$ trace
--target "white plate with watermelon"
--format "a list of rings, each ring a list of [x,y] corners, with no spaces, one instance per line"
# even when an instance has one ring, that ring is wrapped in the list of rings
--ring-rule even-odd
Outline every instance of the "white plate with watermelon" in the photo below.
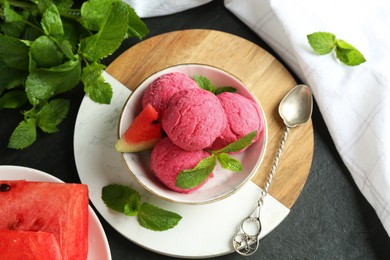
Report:
[[[90,205],[89,207],[89,213],[88,244],[88,260],[111,260],[111,255],[109,245],[103,228],[97,216]],[[24,180],[28,181],[51,182],[63,182],[63,181],[53,176],[41,171],[34,169],[26,167],[16,166],[9,166],[0,166],[0,179],[5,180]]]

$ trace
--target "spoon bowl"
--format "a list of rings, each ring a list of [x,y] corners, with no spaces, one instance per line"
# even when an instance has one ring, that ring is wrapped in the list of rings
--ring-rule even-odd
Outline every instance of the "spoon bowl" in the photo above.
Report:
[[[285,125],[292,128],[305,123],[310,119],[312,113],[313,105],[312,94],[310,88],[307,86],[302,84],[298,85],[288,92],[286,96],[282,100],[279,105],[279,114],[283,120]]]

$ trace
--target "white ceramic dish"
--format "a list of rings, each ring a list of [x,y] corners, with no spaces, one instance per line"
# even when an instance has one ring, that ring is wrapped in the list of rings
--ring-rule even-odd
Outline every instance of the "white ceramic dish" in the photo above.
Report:
[[[259,102],[255,97],[245,86],[241,81],[229,73],[215,67],[199,64],[179,64],[159,71],[153,74],[143,81],[130,96],[123,107],[119,122],[118,133],[118,138],[122,136],[131,123],[141,110],[141,102],[143,94],[149,84],[162,75],[172,72],[181,72],[191,77],[198,75],[208,78],[216,87],[223,86],[230,86],[237,89],[237,93],[256,102],[260,108],[264,122],[264,129],[260,135],[259,140],[243,152],[232,155],[242,163],[243,167],[243,172],[235,173],[224,169],[218,164],[214,171],[214,177],[208,180],[206,184],[199,189],[189,194],[184,194],[173,191],[161,184],[152,173],[149,166],[150,150],[142,153],[122,153],[125,164],[131,174],[140,185],[153,194],[161,198],[172,202],[188,204],[203,204],[217,201],[227,197],[233,194],[252,178],[257,171],[263,159],[265,153],[267,141],[267,125],[265,115]]]
[[[102,227],[98,218],[91,207],[89,205],[89,226],[88,249],[88,256],[87,260],[111,260],[111,255],[109,245],[104,231]],[[54,182],[64,182],[59,179],[53,176],[41,171],[25,167],[15,166],[0,166],[0,179],[5,180],[26,180],[31,181]]]
[[[256,184],[250,181],[232,196],[216,202],[202,205],[188,205],[168,202],[152,195],[140,186],[130,175],[124,165],[120,154],[115,151],[114,145],[117,139],[117,125],[121,109],[131,91],[108,74],[104,73],[104,77],[111,85],[113,89],[113,98],[111,104],[107,106],[95,103],[86,96],[82,101],[76,121],[74,135],[74,152],[76,164],[81,182],[88,185],[90,199],[97,210],[110,225],[125,237],[134,243],[154,252],[170,256],[184,258],[205,258],[223,255],[233,252],[232,241],[232,236],[236,233],[238,225],[242,219],[247,217],[253,210],[261,190]],[[118,212],[108,209],[101,198],[102,187],[114,183],[128,185],[140,192],[142,202],[148,202],[165,209],[176,212],[183,217],[177,226],[170,230],[162,232],[156,232],[140,227],[135,217],[128,217]],[[268,194],[262,210],[262,228],[261,239],[280,224],[289,213],[289,209]]]

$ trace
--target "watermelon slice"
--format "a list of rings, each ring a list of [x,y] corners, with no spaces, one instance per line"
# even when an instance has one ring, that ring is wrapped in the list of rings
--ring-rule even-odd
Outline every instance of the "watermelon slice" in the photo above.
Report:
[[[129,127],[125,132],[123,136],[116,142],[115,147],[118,152],[137,152],[147,150],[153,147],[156,142],[161,139],[161,125],[158,119],[158,113],[151,104],[147,104],[143,109],[135,118]]]
[[[63,260],[60,250],[59,246],[55,237],[53,233],[44,232],[7,230],[0,230],[0,253],[1,259],[26,260],[46,259],[55,260]]]
[[[42,182],[33,182],[21,180],[13,181],[2,180],[0,184],[0,230],[39,231],[47,232],[53,234],[59,245],[63,259],[86,259],[88,252],[88,190],[86,185],[82,184],[73,184]],[[20,248],[21,252],[24,249]]]

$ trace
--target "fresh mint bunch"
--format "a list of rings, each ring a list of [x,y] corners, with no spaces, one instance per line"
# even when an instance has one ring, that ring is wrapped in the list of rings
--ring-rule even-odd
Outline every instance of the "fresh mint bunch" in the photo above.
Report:
[[[218,161],[222,168],[229,170],[233,172],[241,172],[243,168],[241,163],[236,159],[230,156],[228,153],[236,152],[240,151],[250,145],[257,134],[257,131],[253,131],[234,142],[230,144],[219,150],[211,151],[211,155],[201,160],[194,168],[180,171],[176,179],[175,185],[180,188],[185,189],[189,189],[194,188],[201,184],[207,179],[214,169]]]
[[[343,63],[349,66],[355,66],[365,62],[366,60],[360,51],[350,44],[342,40],[337,39],[335,35],[331,33],[327,32],[316,32],[311,34],[307,35],[308,42],[315,52],[321,55],[328,54],[334,50],[335,50],[337,58]]]
[[[129,5],[119,0],[90,0],[83,2],[80,9],[73,9],[73,0],[44,0],[28,1],[0,0],[0,109],[24,109],[23,114],[24,118],[12,133],[8,144],[9,148],[22,149],[27,147],[36,141],[38,128],[47,133],[52,133],[58,131],[58,126],[67,115],[69,108],[69,103],[58,96],[71,90],[78,85],[83,85],[85,93],[96,103],[109,104],[112,97],[112,87],[103,80],[102,73],[105,68],[101,61],[116,51],[124,40],[130,37],[137,37],[141,39],[149,32],[146,26]]]
[[[236,92],[236,88],[229,86],[227,86],[215,87],[208,78],[198,75],[196,75],[193,77],[198,86],[203,89],[211,92],[215,94],[216,95],[220,94],[224,92]]]
[[[141,204],[139,193],[135,190],[128,186],[117,184],[110,184],[102,188],[102,198],[107,207],[124,214],[128,216],[136,216],[138,223],[143,227],[155,231],[164,231],[172,228],[176,226],[182,218],[179,214],[160,208],[146,202]]]

